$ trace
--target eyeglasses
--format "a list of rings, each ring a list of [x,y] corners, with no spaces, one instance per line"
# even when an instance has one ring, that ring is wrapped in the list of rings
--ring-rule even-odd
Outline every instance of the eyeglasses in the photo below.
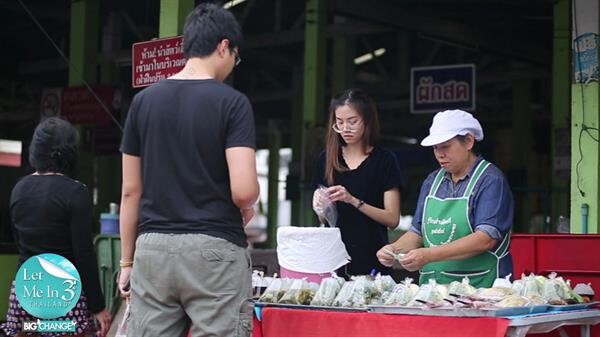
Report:
[[[362,119],[357,119],[352,121],[342,122],[337,121],[332,125],[332,129],[337,133],[343,133],[344,131],[352,133],[356,132],[362,123]]]
[[[232,49],[233,56],[234,54],[235,62],[234,66],[238,66],[241,62],[241,57],[239,55],[239,51],[238,51],[234,49],[233,51]]]

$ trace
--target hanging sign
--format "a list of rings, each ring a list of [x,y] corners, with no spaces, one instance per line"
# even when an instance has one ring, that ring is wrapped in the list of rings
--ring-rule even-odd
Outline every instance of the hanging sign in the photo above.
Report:
[[[183,51],[183,43],[182,36],[168,38],[158,39],[132,44],[132,87],[136,88],[148,86],[161,80],[171,76],[180,71],[185,65],[185,59]]]
[[[434,113],[450,109],[475,110],[475,64],[461,64],[459,65],[451,65],[424,67],[415,67],[411,68],[411,102],[410,100],[411,113],[415,114],[424,113]]]

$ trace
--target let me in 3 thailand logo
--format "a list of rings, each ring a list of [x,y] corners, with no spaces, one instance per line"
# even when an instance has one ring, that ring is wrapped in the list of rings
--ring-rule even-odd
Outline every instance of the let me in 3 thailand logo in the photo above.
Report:
[[[76,328],[76,321],[64,320],[51,320],[65,315],[74,308],[81,295],[81,281],[80,276],[74,265],[67,259],[59,255],[47,253],[34,256],[30,258],[21,265],[15,278],[15,293],[21,307],[31,315],[39,319],[33,322],[24,322],[23,331],[51,332],[74,332]]]

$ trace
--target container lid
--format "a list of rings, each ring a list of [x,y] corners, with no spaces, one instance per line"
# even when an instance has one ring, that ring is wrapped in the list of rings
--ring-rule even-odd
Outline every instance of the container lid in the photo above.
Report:
[[[119,220],[119,215],[117,214],[105,213],[101,213],[100,218],[102,220]]]
[[[278,261],[281,266],[289,270],[304,273],[324,273],[331,272],[348,263],[350,259],[345,246],[341,239],[341,234],[339,228],[330,228],[300,227],[287,226],[283,227],[279,227],[277,233],[277,249]]]

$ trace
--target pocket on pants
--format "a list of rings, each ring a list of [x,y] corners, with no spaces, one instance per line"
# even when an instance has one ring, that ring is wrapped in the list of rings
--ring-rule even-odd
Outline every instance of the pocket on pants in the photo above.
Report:
[[[253,308],[254,307],[252,302],[250,299],[246,299],[241,303],[239,312],[238,316],[238,320],[236,328],[236,337],[250,337],[252,330]]]

